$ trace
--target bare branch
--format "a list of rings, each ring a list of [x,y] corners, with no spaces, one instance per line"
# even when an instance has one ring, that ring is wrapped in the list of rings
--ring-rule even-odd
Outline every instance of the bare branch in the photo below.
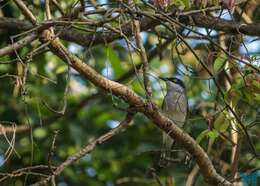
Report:
[[[5,47],[1,49],[0,50],[0,57],[6,55],[7,55],[25,46],[30,43],[36,39],[38,35],[34,33],[30,34],[32,35],[29,35],[18,41]]]
[[[35,17],[32,13],[27,7],[24,3],[23,1],[19,0],[14,0],[14,1],[19,8],[22,12],[30,21],[34,26],[36,23],[37,22]]]
[[[142,64],[143,76],[144,82],[144,86],[146,91],[147,99],[149,100],[152,95],[152,92],[151,87],[149,81],[148,75],[147,73],[149,66],[147,58],[145,49],[143,45],[140,33],[140,22],[138,20],[134,20],[133,22],[134,30],[137,46],[139,48],[140,52],[139,51],[141,58]]]
[[[134,33],[135,38],[137,46],[139,50],[140,51],[137,51],[140,55],[142,63],[143,77],[144,85],[146,93],[147,100],[150,101],[150,99],[152,95],[152,91],[149,80],[147,72],[149,68],[148,60],[147,57],[146,53],[141,36],[140,22],[138,19],[134,18],[133,17],[133,21],[132,21]],[[131,0],[129,1],[131,8],[134,8],[134,2]]]
[[[216,18],[210,16],[206,16],[202,14],[194,14],[190,16],[179,16],[179,21],[184,24],[194,26],[202,27],[216,30],[217,31],[222,31],[228,34],[243,34],[251,36],[260,36],[260,27],[258,23],[251,24],[237,23]],[[72,29],[66,29],[61,33],[59,37],[64,40],[74,42],[83,46],[89,46],[91,42],[93,45],[100,44],[105,42],[108,43],[123,37],[119,34],[111,31],[110,33],[96,33],[94,38],[92,34],[83,33],[71,28]],[[23,21],[13,18],[0,17],[0,28],[7,30],[19,30],[23,31],[31,29],[33,27],[29,22]],[[142,18],[140,22],[140,27],[141,31],[146,31],[160,24],[160,21],[156,20],[157,19],[152,20],[149,18]],[[133,35],[131,26],[128,24],[124,24],[126,25],[122,25],[122,33],[127,36]],[[57,27],[56,32],[59,32],[59,29]]]

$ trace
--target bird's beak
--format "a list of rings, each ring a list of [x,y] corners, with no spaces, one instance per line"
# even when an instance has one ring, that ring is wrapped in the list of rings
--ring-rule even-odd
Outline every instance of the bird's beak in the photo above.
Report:
[[[164,81],[167,81],[167,79],[163,77],[159,76],[159,80],[160,79]]]

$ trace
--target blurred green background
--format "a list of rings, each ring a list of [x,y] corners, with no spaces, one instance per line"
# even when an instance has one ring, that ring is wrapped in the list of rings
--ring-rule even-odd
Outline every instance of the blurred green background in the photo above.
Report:
[[[51,160],[52,165],[57,166],[69,156],[77,152],[83,147],[94,139],[115,127],[124,119],[125,113],[117,108],[127,108],[127,105],[118,98],[104,92],[85,79],[50,52],[48,51],[33,58],[28,65],[28,75],[23,89],[18,96],[14,96],[14,91],[17,81],[11,74],[17,75],[17,63],[0,64],[0,123],[5,126],[31,125],[33,128],[24,132],[11,133],[6,136],[1,135],[0,153],[1,173],[6,173],[25,167],[36,165],[48,165],[48,157],[56,131],[58,131],[56,138],[55,147]],[[196,59],[183,43],[163,27],[158,26],[154,29],[142,32],[142,37],[150,63],[149,76],[153,90],[152,100],[160,107],[165,91],[165,84],[157,79],[158,74],[165,77],[175,76],[181,78],[186,83],[189,106],[189,112],[185,130],[206,150],[210,139],[212,146],[209,155],[218,171],[227,178],[230,174],[230,157],[232,145],[223,136],[230,138],[230,120],[227,116],[224,101],[232,103],[241,120],[248,128],[248,132],[256,150],[260,150],[259,133],[260,75],[255,70],[239,62],[234,63],[229,57],[213,48],[208,41],[195,38],[193,34],[184,29],[179,31],[204,61],[209,55],[214,54],[213,60],[206,62],[219,83],[224,93],[224,99],[220,94],[211,78],[205,72]],[[160,150],[162,137],[160,130],[141,114],[137,114],[129,128],[109,141],[97,147],[91,152],[67,168],[56,180],[58,186],[75,185],[104,185],[108,186],[119,185],[159,185],[152,179],[148,179],[145,174],[156,159],[156,151]],[[140,56],[122,39],[112,42],[86,47],[70,42],[62,41],[70,51],[81,58],[98,72],[107,78],[117,81],[136,65],[140,63]],[[172,176],[175,185],[184,185],[188,176],[196,162],[192,159],[187,162],[183,160],[173,163],[170,167],[158,170],[157,174],[164,183],[168,176]],[[245,172],[260,167],[260,161],[255,158],[248,144],[247,140],[241,132],[239,164],[239,172]],[[259,68],[260,47],[258,39],[246,36],[236,49],[238,53],[246,55],[253,61],[254,66]],[[122,82],[144,98],[144,90],[142,82],[142,73],[134,72],[128,78],[124,78]],[[38,175],[29,174],[4,180],[2,185],[29,185],[39,179]],[[24,18],[13,2],[7,2],[0,8],[4,17]],[[237,71],[232,73],[233,77],[230,90],[225,90],[223,74],[225,63],[230,62],[232,68],[236,67]],[[44,20],[44,6],[43,1],[25,1],[40,21]],[[1,48],[11,42],[10,37],[21,32],[1,30],[0,44]],[[35,41],[29,45],[17,51],[22,58],[27,54],[41,45],[39,41]],[[61,7],[66,11],[70,10],[75,1],[60,1]],[[108,3],[104,8],[113,8],[118,6],[116,1],[97,1],[98,4]],[[17,59],[16,54],[1,57],[1,62]],[[155,50],[160,44],[165,42],[168,38],[172,38],[168,45],[160,50]],[[52,13],[54,17],[60,17],[60,12],[53,6]],[[210,36],[218,43],[217,31],[211,31]],[[202,177],[198,175],[196,185],[204,185]],[[207,35],[209,30],[194,27],[199,32]],[[259,22],[258,8],[252,18]],[[226,10],[223,14],[223,19],[231,19]],[[82,29],[92,29],[95,27],[76,25]],[[100,21],[100,16],[94,14],[91,19]],[[111,21],[110,25],[115,27],[119,25],[117,21]],[[147,10],[140,1],[138,7]],[[56,113],[65,109],[65,115]],[[129,37],[130,42],[134,45],[134,38]],[[122,20],[130,18],[122,14]],[[9,146],[13,141],[13,149]],[[149,58],[155,51],[156,55]]]

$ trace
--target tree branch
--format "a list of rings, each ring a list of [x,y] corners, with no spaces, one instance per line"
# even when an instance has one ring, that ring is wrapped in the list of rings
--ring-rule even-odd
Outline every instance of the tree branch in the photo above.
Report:
[[[129,113],[128,113],[124,120],[121,122],[119,126],[115,128],[104,134],[92,142],[87,145],[82,149],[78,152],[73,155],[68,157],[67,160],[66,160],[56,168],[52,175],[48,177],[41,181],[31,185],[31,186],[35,186],[46,185],[50,180],[55,178],[57,176],[62,173],[63,170],[79,159],[85,155],[89,153],[98,145],[102,144],[121,132],[125,131],[124,130],[129,124],[131,122],[134,115],[135,114]]]
[[[205,15],[201,14],[194,14],[187,16],[179,16],[179,21],[184,24],[191,26],[195,26],[213,29],[217,31],[222,31],[228,34],[243,34],[251,36],[260,36],[260,23],[251,24],[237,23],[233,21],[228,21]],[[59,36],[62,39],[67,41],[74,42],[80,45],[85,46],[101,44],[105,43],[109,43],[115,40],[123,38],[121,34],[111,31],[106,33],[102,33],[98,32],[94,35],[92,34],[88,34],[80,32],[72,28],[68,29],[64,29],[56,27],[55,30],[56,33],[63,29]],[[34,28],[32,24],[27,21],[15,19],[16,18],[12,18],[0,17],[0,28],[8,31],[12,30],[19,31],[25,31]],[[160,21],[156,19],[142,18],[140,21],[140,31],[147,31],[152,28],[160,24]],[[121,29],[122,33],[126,36],[133,36],[131,25],[127,24],[123,24]]]
[[[137,51],[140,55],[142,64],[143,78],[144,86],[147,100],[150,101],[150,99],[152,95],[152,90],[148,76],[147,72],[149,68],[148,60],[147,57],[146,53],[141,36],[140,26],[140,22],[138,19],[134,18],[133,19],[132,23],[133,25],[133,30],[136,42],[137,48],[138,46],[139,51]],[[134,8],[134,2],[133,0],[129,0],[129,3],[132,8]]]
[[[1,49],[0,50],[0,57],[11,53],[25,46],[37,38],[38,35],[34,33],[33,33],[29,35],[16,42],[9,45]]]

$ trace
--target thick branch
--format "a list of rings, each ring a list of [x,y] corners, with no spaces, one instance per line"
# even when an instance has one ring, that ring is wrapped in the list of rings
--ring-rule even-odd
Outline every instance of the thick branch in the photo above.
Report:
[[[260,24],[258,23],[252,24],[248,24],[240,23],[232,21],[228,21],[221,19],[204,15],[200,14],[196,14],[191,16],[192,19],[188,19],[190,18],[186,16],[181,16],[180,21],[181,22],[186,24],[187,25],[202,27],[216,30],[217,31],[222,31],[226,33],[233,34],[243,34],[253,36],[260,36]]]
[[[180,16],[179,21],[184,24],[189,25],[207,28],[214,29],[218,31],[222,31],[229,34],[243,34],[253,36],[260,36],[260,24],[248,24],[236,23],[232,21],[228,21],[200,14],[195,14],[190,16]],[[59,36],[62,39],[67,41],[74,42],[80,45],[85,46],[89,46],[90,44],[95,45],[103,43],[108,43],[118,39],[124,38],[121,34],[113,32],[114,31],[104,33],[88,34],[80,32],[74,29],[63,29]],[[26,21],[13,18],[0,17],[0,28],[4,29],[8,31],[10,30],[21,31],[25,31],[33,28],[32,24]],[[160,24],[159,20],[147,18],[142,18],[140,21],[140,27],[141,31],[147,31],[152,28]],[[133,36],[131,25],[129,24],[125,24],[121,26],[122,33],[126,36]],[[61,28],[56,28],[55,31],[60,33]]]
[[[17,133],[22,132],[29,130],[30,128],[30,126],[25,124],[24,124],[21,126],[16,126],[12,127],[8,126],[4,126],[4,125],[0,123],[0,136],[3,135],[13,133],[19,132]]]

